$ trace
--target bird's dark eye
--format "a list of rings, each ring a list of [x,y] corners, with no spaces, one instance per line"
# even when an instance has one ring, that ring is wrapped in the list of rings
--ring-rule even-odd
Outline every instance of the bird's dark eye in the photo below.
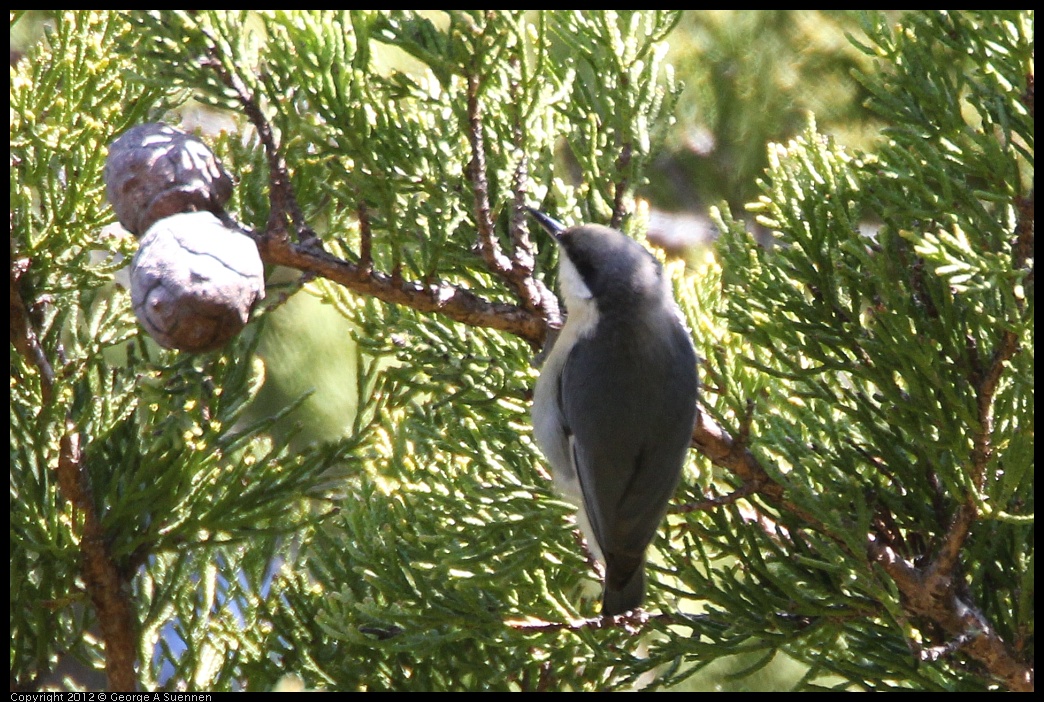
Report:
[[[576,240],[566,234],[561,241],[565,253],[582,278],[585,284],[591,287],[596,277],[597,272],[590,259],[576,244]]]
[[[573,260],[574,265],[588,287],[592,287],[596,272],[594,267],[586,260],[581,260],[579,261]]]

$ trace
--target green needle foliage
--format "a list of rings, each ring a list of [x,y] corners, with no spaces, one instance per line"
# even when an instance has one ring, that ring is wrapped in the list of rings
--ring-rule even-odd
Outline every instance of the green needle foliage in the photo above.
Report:
[[[197,358],[159,351],[136,327],[127,292],[111,285],[116,255],[129,253],[126,240],[100,234],[113,215],[105,206],[102,170],[108,141],[165,103],[165,94],[125,80],[126,64],[115,58],[112,41],[129,27],[119,15],[75,13],[62,16],[41,46],[12,72],[11,183],[12,279],[11,422],[11,684],[30,689],[53,686],[92,687],[92,672],[109,664],[97,635],[102,629],[107,647],[152,660],[152,632],[178,615],[181,626],[196,629],[226,603],[196,601],[206,562],[239,560],[240,553],[286,533],[288,516],[303,524],[314,518],[300,500],[312,493],[338,449],[313,450],[293,457],[266,437],[275,416],[249,427],[239,421],[264,379],[260,362],[251,360],[252,341],[244,339],[220,354]],[[201,651],[192,647],[184,659],[185,667],[197,664]],[[119,602],[124,596],[132,603],[129,614]],[[152,676],[146,665],[141,680],[148,685]]]
[[[566,222],[599,221],[641,235],[646,207],[633,198],[664,141],[679,90],[663,58],[681,12],[467,11],[80,12],[56,13],[45,39],[12,68],[11,679],[13,689],[273,690],[595,690],[636,688],[1012,689],[1033,660],[1032,419],[1032,12],[910,14],[896,27],[869,17],[859,41],[876,67],[858,78],[888,130],[876,151],[857,154],[808,129],[788,146],[773,145],[754,213],[778,243],[765,250],[724,210],[718,254],[689,269],[670,263],[678,301],[701,355],[702,409],[765,474],[754,482],[728,458],[695,453],[651,556],[646,620],[598,622],[599,580],[573,528],[573,508],[557,499],[532,439],[528,416],[534,348],[559,313],[552,297],[555,246],[527,223],[522,207],[539,206]],[[195,357],[159,349],[136,326],[127,292],[111,282],[134,240],[111,234],[102,178],[106,144],[135,123],[177,122],[203,104],[233,125],[229,133],[204,137],[238,181],[228,210],[273,250],[273,229],[312,230],[323,244],[290,244],[296,257],[271,273],[265,305],[243,335],[221,351]],[[271,404],[255,401],[276,363],[270,350],[290,347],[313,394]],[[277,317],[304,299],[327,305],[345,320],[351,334],[312,345],[308,319]],[[960,602],[973,615],[962,619],[910,597],[910,579],[932,586],[945,576],[944,605]],[[353,392],[341,425],[308,409],[335,385]],[[300,214],[283,208],[269,175],[282,158]]]
[[[775,247],[763,250],[727,213],[721,216],[726,315],[731,329],[753,344],[744,370],[730,375],[737,397],[756,399],[751,447],[774,481],[784,486],[791,507],[765,532],[723,522],[721,538],[736,545],[721,552],[760,554],[743,579],[759,581],[756,589],[738,586],[752,602],[722,604],[733,619],[738,609],[789,639],[784,649],[813,666],[870,690],[893,685],[943,689],[982,689],[993,685],[962,640],[986,624],[1025,661],[1032,662],[1033,534],[1033,336],[1032,185],[1033,150],[1031,13],[944,13],[911,14],[898,29],[868,19],[865,51],[877,59],[877,70],[859,79],[873,96],[870,105],[889,125],[876,154],[851,153],[809,128],[798,140],[772,149],[760,200],[749,208],[775,236]],[[908,602],[888,558],[904,559],[926,590],[939,585],[938,599],[978,610],[957,625]],[[781,610],[799,616],[786,627],[773,626]],[[933,647],[951,645],[957,650],[937,658]],[[750,533],[748,543],[736,543],[736,531]]]

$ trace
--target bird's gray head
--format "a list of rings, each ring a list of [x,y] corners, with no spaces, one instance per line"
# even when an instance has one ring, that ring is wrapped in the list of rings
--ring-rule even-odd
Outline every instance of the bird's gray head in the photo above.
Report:
[[[662,301],[669,293],[660,263],[645,248],[621,232],[600,225],[590,224],[567,228],[548,216],[531,209],[534,216],[557,241],[564,255],[560,257],[560,286],[568,307],[570,300],[593,298],[600,308]]]

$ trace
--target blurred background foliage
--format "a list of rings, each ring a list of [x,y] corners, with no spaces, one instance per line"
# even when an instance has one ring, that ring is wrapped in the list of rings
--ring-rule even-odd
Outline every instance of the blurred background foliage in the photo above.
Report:
[[[663,150],[650,169],[650,183],[641,192],[659,209],[700,213],[724,199],[736,212],[757,195],[756,179],[768,164],[765,145],[771,142],[784,143],[805,128],[810,113],[815,114],[819,129],[855,149],[867,149],[878,136],[881,124],[865,106],[867,92],[850,76],[853,70],[868,70],[871,61],[846,38],[862,33],[858,11],[752,11],[716,10],[686,12],[673,35],[668,56],[684,86],[678,104],[677,119]]]

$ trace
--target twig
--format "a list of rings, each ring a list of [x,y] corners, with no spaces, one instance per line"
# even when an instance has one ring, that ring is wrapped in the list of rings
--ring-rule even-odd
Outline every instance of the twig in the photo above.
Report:
[[[621,177],[621,179],[614,184],[614,199],[613,212],[610,224],[611,228],[620,229],[626,209],[625,197],[629,187],[629,180],[625,177]],[[632,157],[632,143],[628,142],[622,146],[621,151],[616,164],[617,170],[622,173],[628,168]]]
[[[135,673],[137,630],[135,614],[125,587],[128,580],[121,572],[108,547],[108,542],[96,510],[80,445],[80,432],[71,417],[67,415],[63,434],[59,441],[59,454],[55,471],[61,494],[83,518],[79,544],[81,556],[80,569],[86,589],[94,606],[106,652],[105,661],[108,686],[111,691],[135,691],[137,682]],[[53,366],[40,344],[22,295],[21,278],[28,269],[28,263],[12,257],[11,274],[11,338],[16,351],[39,370],[42,396],[45,405],[53,398],[55,378]]]
[[[756,492],[753,484],[748,483],[733,491],[726,495],[718,497],[708,498],[699,502],[682,504],[671,507],[669,511],[673,514],[683,514],[698,511],[707,511],[731,504]]]
[[[374,297],[388,303],[403,305],[422,312],[439,313],[461,323],[508,332],[526,340],[535,347],[540,345],[546,333],[546,324],[543,317],[514,305],[490,302],[463,288],[442,282],[427,284],[402,280],[401,275],[387,274],[372,270],[367,272],[360,266],[307,246],[252,233],[258,245],[262,258],[266,263],[284,265],[320,276],[356,292]]]
[[[887,572],[902,593],[904,609],[918,616],[924,617],[939,626],[951,636],[958,638],[963,642],[963,651],[983,665],[1012,691],[1032,691],[1034,686],[1033,665],[1026,665],[1010,654],[1004,641],[997,635],[981,612],[970,606],[956,594],[954,581],[947,582],[939,578],[927,578],[923,571],[898,555],[892,548],[871,539],[868,548],[868,555]]]
[[[472,155],[469,165],[469,177],[473,189],[479,251],[490,270],[504,277],[508,276],[512,268],[512,262],[503,252],[495,237],[490,205],[486,175],[487,168],[481,110],[478,94],[480,85],[478,73],[472,72],[468,76],[467,112],[468,116],[468,137]]]
[[[23,302],[21,292],[22,279],[31,264],[28,259],[15,259],[12,249],[10,272],[10,340],[16,351],[39,371],[41,379],[41,393],[44,404],[49,404],[52,398],[52,389],[54,381],[54,371],[38,340],[36,333],[30,321],[30,313]]]
[[[269,168],[270,198],[271,207],[266,233],[271,236],[286,236],[284,217],[288,217],[300,242],[313,244],[317,237],[307,226],[302,212],[296,200],[286,165],[279,150],[272,128],[260,107],[240,77],[227,69],[221,59],[216,39],[201,27],[201,30],[210,42],[209,56],[202,60],[204,65],[212,69],[235,94],[245,113],[255,128],[265,150]]]
[[[513,250],[510,258],[504,253],[497,239],[490,206],[485,145],[481,107],[479,99],[480,77],[473,69],[468,75],[468,136],[472,154],[468,172],[474,195],[478,249],[488,269],[504,279],[516,292],[524,310],[541,313],[548,319],[557,319],[558,311],[557,301],[547,287],[533,277],[534,261],[527,232],[520,226],[512,225]],[[524,202],[520,180],[525,178],[525,159],[523,155],[515,174],[515,196],[513,220],[519,218]]]
[[[81,558],[81,569],[86,589],[94,606],[106,651],[105,663],[109,691],[133,691],[137,689],[135,670],[137,643],[137,625],[134,611],[125,587],[128,581],[121,573],[108,547],[108,541],[95,509],[80,446],[80,436],[76,426],[71,419],[66,419],[66,432],[61,438],[57,472],[58,482],[64,496],[83,516],[83,529],[80,540]]]
[[[781,501],[784,493],[784,488],[770,479],[768,475],[751,452],[744,447],[706,413],[706,412],[700,411],[693,433],[693,443],[699,451],[716,465],[726,468],[739,477],[744,483],[752,485],[752,492],[758,492],[775,501]]]
[[[513,248],[512,252],[513,268],[520,269],[531,277],[535,267],[533,246],[530,239],[528,227],[524,224],[528,216],[526,205],[529,157],[526,151],[525,130],[521,114],[525,88],[516,80],[512,80],[510,88],[514,96],[513,104],[512,138],[517,156],[517,160],[512,176],[512,186],[513,200],[509,220],[509,227]],[[517,55],[510,58],[512,67],[517,68],[519,60]]]
[[[1014,656],[989,624],[985,616],[956,594],[956,580],[953,576],[955,560],[950,551],[962,541],[967,531],[969,517],[962,506],[948,531],[945,553],[927,568],[919,568],[906,560],[872,534],[868,535],[867,556],[887,572],[901,593],[904,609],[916,616],[922,616],[936,624],[951,636],[966,640],[963,651],[986,667],[1012,690],[1024,691],[1033,690],[1033,667],[1022,662]],[[785,499],[785,488],[771,479],[757,459],[702,411],[693,433],[693,441],[699,451],[716,465],[728,469],[744,481],[744,487],[766,499],[810,524],[822,528],[822,523],[816,517]]]

